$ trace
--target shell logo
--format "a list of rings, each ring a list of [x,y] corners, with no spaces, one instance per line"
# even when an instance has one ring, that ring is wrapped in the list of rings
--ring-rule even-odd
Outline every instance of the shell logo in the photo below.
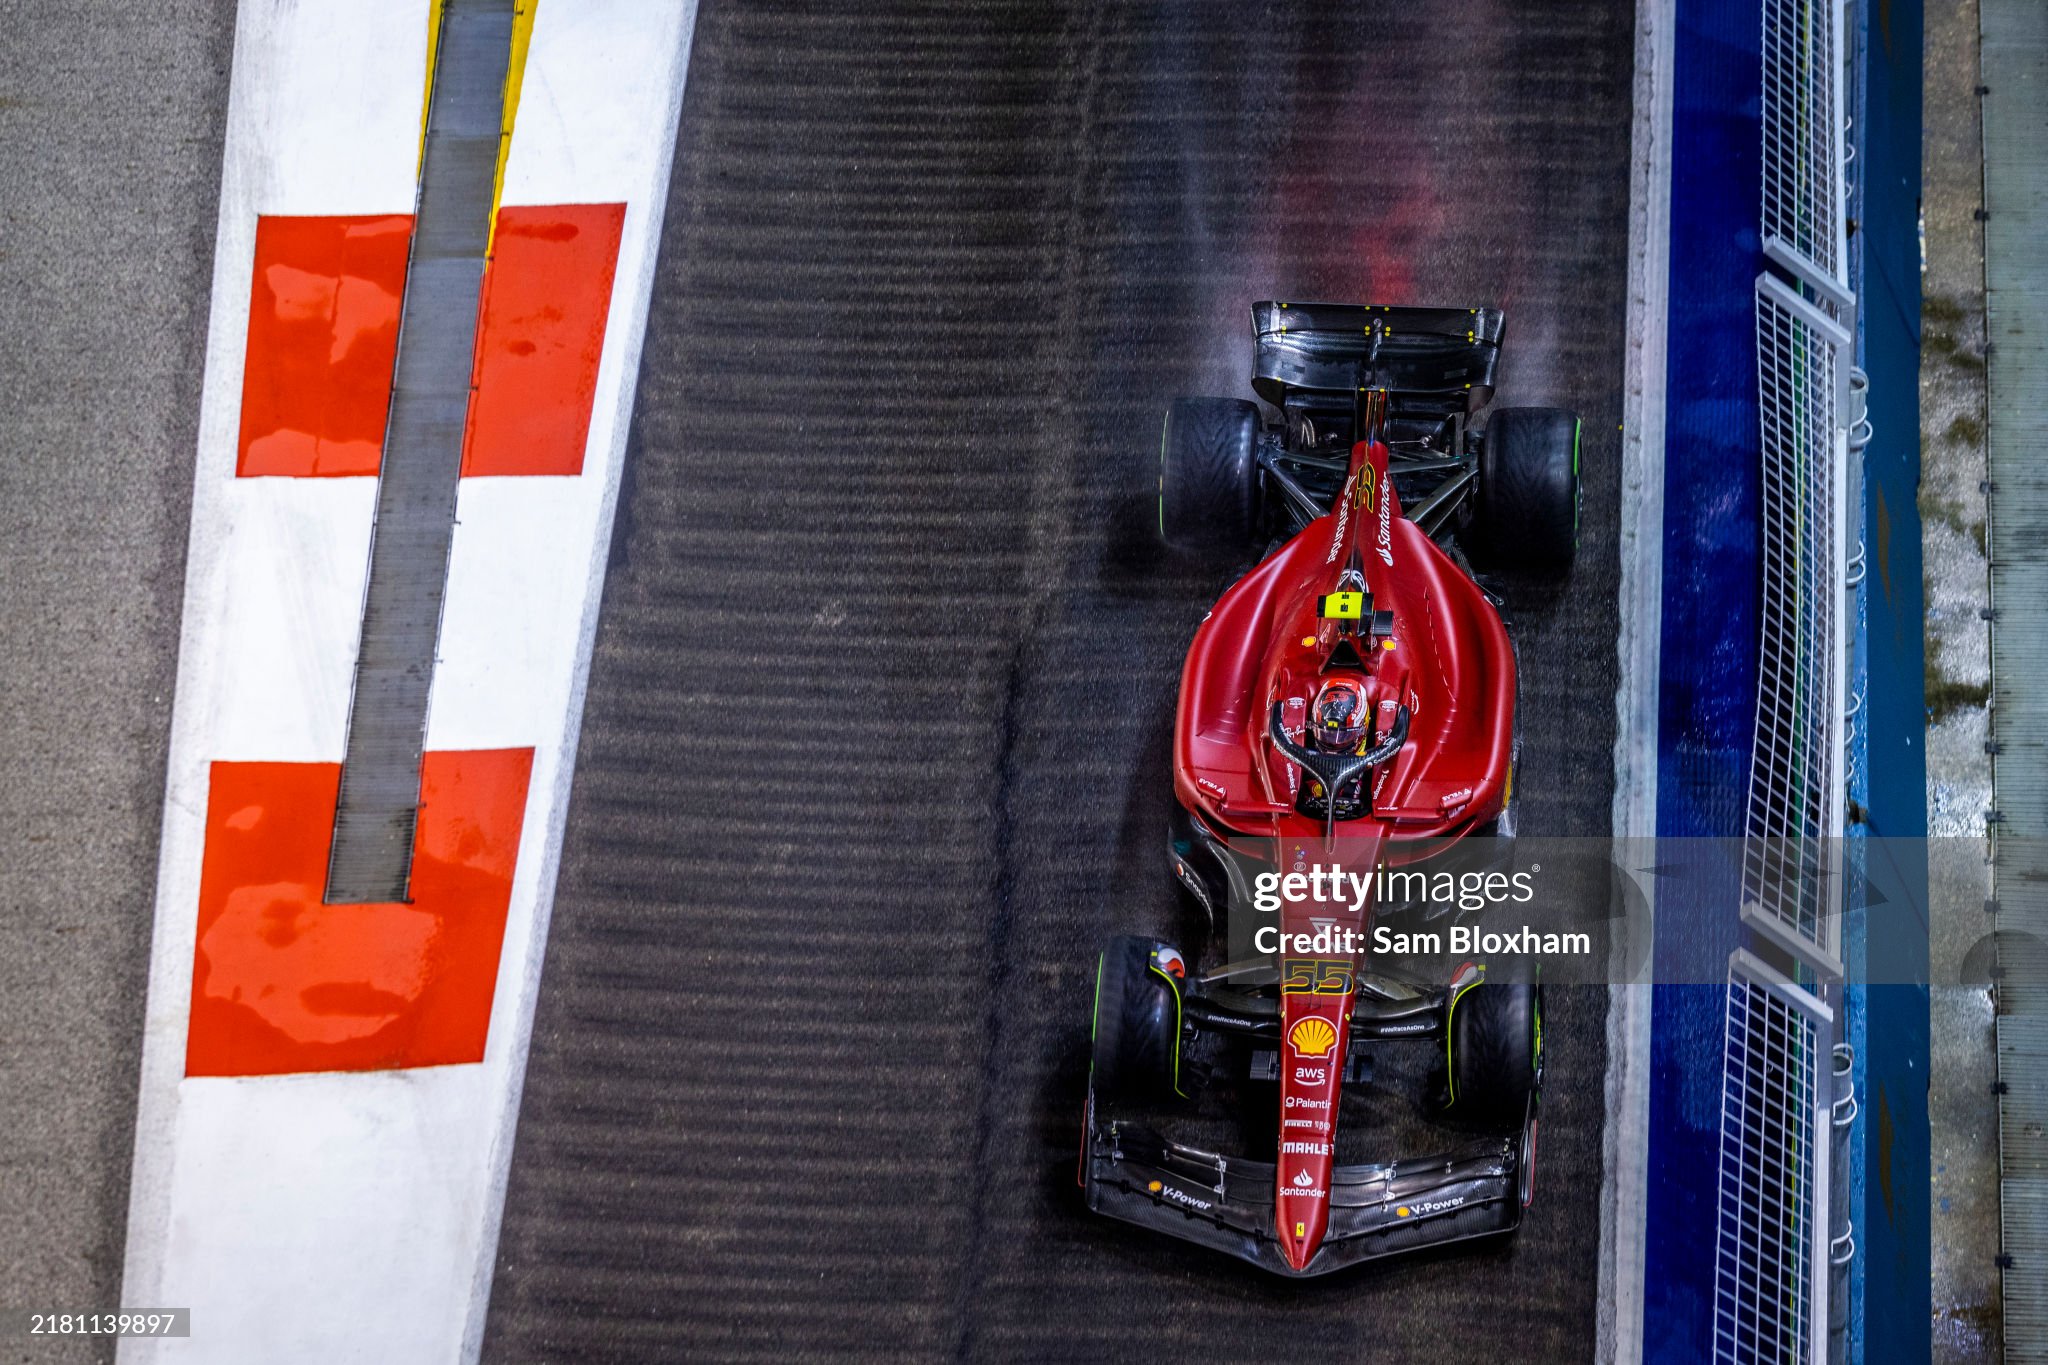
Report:
[[[1406,1218],[1410,1216],[1412,1211],[1408,1206],[1399,1206],[1396,1211],[1398,1216],[1402,1218]]]
[[[1289,1032],[1288,1039],[1293,1050],[1298,1056],[1316,1058],[1327,1056],[1335,1044],[1337,1037],[1336,1030],[1330,1022],[1320,1017],[1311,1016],[1298,1021]]]

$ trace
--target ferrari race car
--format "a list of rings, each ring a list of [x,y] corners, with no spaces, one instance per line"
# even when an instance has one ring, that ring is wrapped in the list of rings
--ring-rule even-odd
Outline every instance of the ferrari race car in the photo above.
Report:
[[[1371,948],[1374,917],[1417,908],[1384,893],[1392,870],[1505,847],[1514,827],[1516,656],[1496,599],[1470,567],[1537,575],[1564,572],[1576,549],[1580,421],[1559,408],[1505,408],[1488,413],[1504,322],[1500,311],[1260,302],[1254,308],[1254,390],[1278,418],[1241,399],[1180,398],[1164,420],[1159,489],[1159,530],[1175,549],[1237,564],[1266,548],[1197,629],[1182,675],[1173,752],[1172,867],[1204,929],[1196,951],[1146,937],[1116,937],[1099,959],[1080,1181],[1093,1210],[1228,1252],[1283,1276],[1312,1276],[1402,1251],[1515,1230],[1531,1198],[1542,1060],[1540,985],[1447,958],[1435,980],[1401,979]],[[1433,1126],[1463,1130],[1463,1144],[1436,1154],[1388,1160],[1339,1122],[1349,1097],[1371,1088],[1369,1047],[1395,1041],[1433,1048],[1422,1107]],[[1232,1156],[1168,1134],[1193,1124],[1198,1092],[1227,1081],[1248,1151]]]

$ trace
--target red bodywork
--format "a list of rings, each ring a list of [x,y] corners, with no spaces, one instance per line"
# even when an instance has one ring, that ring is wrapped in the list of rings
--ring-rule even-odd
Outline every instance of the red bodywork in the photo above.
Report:
[[[1399,510],[1383,443],[1359,442],[1334,512],[1312,523],[1229,589],[1196,633],[1185,665],[1176,724],[1174,771],[1177,798],[1219,834],[1273,839],[1281,873],[1337,864],[1359,875],[1430,852],[1501,812],[1510,786],[1516,681],[1514,653],[1499,615],[1472,579]],[[1284,1255],[1297,1271],[1315,1255],[1325,1232],[1338,1100],[1348,1049],[1353,977],[1363,954],[1283,952],[1276,1232]],[[1295,809],[1301,770],[1272,744],[1266,726],[1275,702],[1293,738],[1300,740],[1308,707],[1348,624],[1320,617],[1319,598],[1335,591],[1347,565],[1362,565],[1373,607],[1394,613],[1391,636],[1356,638],[1379,735],[1389,732],[1399,705],[1410,711],[1409,741],[1395,757],[1366,775],[1373,788],[1373,814],[1337,823],[1335,843],[1326,842],[1325,822]],[[1373,906],[1287,899],[1277,919],[1281,935],[1312,934],[1327,925],[1354,931],[1353,943],[1364,943]]]

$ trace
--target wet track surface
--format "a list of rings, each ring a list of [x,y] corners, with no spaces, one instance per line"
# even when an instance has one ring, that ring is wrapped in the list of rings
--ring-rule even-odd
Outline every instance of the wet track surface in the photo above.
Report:
[[[1590,1359],[1597,1272],[1605,991],[1552,992],[1538,1201],[1514,1243],[1297,1285],[1083,1212],[1073,1179],[1094,961],[1105,935],[1175,923],[1163,848],[1171,710],[1186,640],[1225,580],[1160,557],[1152,536],[1159,415],[1176,393],[1248,394],[1248,304],[1263,297],[1504,306],[1509,326],[1499,401],[1574,405],[1586,418],[1585,528],[1569,588],[1515,601],[1524,677],[1525,833],[1604,833],[1611,803],[1617,497],[1632,6],[1389,6],[829,6],[705,4],[701,11],[493,1293],[485,1358],[1089,1359],[1179,1352],[1446,1361],[1505,1346],[1527,1361]]]

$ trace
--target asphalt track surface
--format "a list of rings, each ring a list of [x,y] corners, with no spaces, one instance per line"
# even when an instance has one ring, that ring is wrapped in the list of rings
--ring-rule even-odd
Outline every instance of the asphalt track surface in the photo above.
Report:
[[[1582,556],[1566,590],[1515,601],[1524,670],[1525,831],[1602,834],[1609,827],[1614,735],[1616,538],[1633,5],[807,5],[706,3],[701,10],[493,1291],[486,1359],[1057,1359],[1155,1356],[1468,1361],[1479,1350],[1550,1362],[1590,1359],[1597,1277],[1605,990],[1552,993],[1538,1202],[1513,1243],[1297,1285],[1083,1212],[1073,1180],[1094,956],[1105,935],[1174,922],[1163,848],[1171,709],[1186,641],[1225,580],[1161,557],[1151,537],[1158,420],[1176,393],[1247,394],[1249,303],[1263,297],[1502,305],[1510,318],[1499,402],[1567,403],[1586,418]]]
[[[0,1306],[108,1310],[119,1296],[153,904],[212,267],[234,10],[228,0],[175,0],[113,12],[56,0],[0,2],[0,437],[0,992]],[[30,1343],[10,1340],[4,1358],[51,1362],[112,1358],[111,1338]]]

